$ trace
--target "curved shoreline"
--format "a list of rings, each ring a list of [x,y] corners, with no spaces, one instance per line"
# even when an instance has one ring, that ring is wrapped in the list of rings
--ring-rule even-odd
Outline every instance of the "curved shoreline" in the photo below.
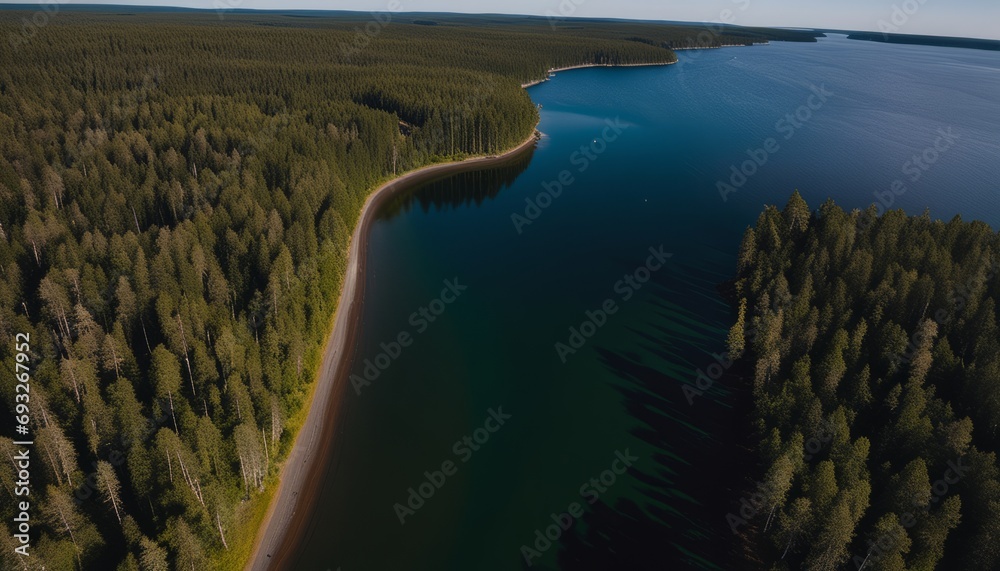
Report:
[[[245,571],[262,571],[292,569],[292,558],[304,539],[308,517],[294,518],[303,498],[314,498],[324,479],[334,450],[332,443],[342,401],[336,391],[345,387],[338,379],[348,379],[351,360],[345,354],[353,351],[360,321],[364,295],[365,265],[369,230],[381,205],[398,193],[438,177],[502,164],[531,149],[541,136],[536,126],[530,137],[516,147],[500,155],[474,158],[428,165],[403,174],[379,186],[367,198],[362,208],[349,245],[348,265],[334,315],[334,323],[324,343],[323,353],[313,387],[305,405],[308,409],[307,416],[280,471],[279,482],[255,537],[251,557],[244,567]],[[675,62],[627,64],[587,64],[549,69],[546,78],[520,85],[526,88],[548,81],[559,71],[598,67],[642,67],[671,65]],[[316,508],[314,503],[303,508],[308,512]]]
[[[327,337],[314,385],[305,405],[310,410],[279,473],[279,483],[255,538],[252,555],[244,568],[251,571],[290,568],[293,563],[290,559],[301,542],[309,518],[294,518],[304,498],[314,498],[323,481],[333,448],[332,443],[341,399],[337,397],[348,377],[351,360],[348,356],[353,350],[360,320],[364,294],[365,265],[369,230],[381,205],[398,193],[438,177],[502,164],[533,148],[540,135],[536,126],[530,137],[514,148],[498,156],[480,157],[429,165],[413,170],[383,184],[370,194],[363,205],[349,245],[348,265],[334,315],[334,325]],[[307,513],[316,506],[312,504],[303,507]]]
[[[677,60],[672,62],[645,63],[629,64],[584,64],[559,68],[550,68],[546,73],[546,78],[535,80],[527,83],[521,84],[521,88],[528,88],[545,82],[550,80],[553,74],[563,71],[578,69],[601,67],[640,67],[663,66],[677,64]]]

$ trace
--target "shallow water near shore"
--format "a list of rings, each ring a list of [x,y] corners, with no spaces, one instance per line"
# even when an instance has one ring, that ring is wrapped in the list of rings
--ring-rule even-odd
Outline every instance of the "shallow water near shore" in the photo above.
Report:
[[[502,168],[459,174],[427,184],[386,205],[370,236],[362,323],[352,371],[362,377],[368,360],[389,365],[359,393],[346,385],[333,457],[295,569],[355,569],[502,570],[531,569],[675,568],[735,569],[725,512],[739,508],[739,489],[755,476],[733,427],[740,390],[725,382],[690,400],[682,389],[718,361],[732,315],[716,286],[731,276],[741,236],[766,203],[783,205],[796,188],[815,209],[829,196],[846,208],[864,208],[881,197],[912,214],[982,220],[1000,228],[1000,56],[992,52],[858,42],[837,36],[814,43],[686,52],[674,66],[566,71],[528,91],[542,105],[541,140],[533,153]],[[567,532],[553,527],[575,502],[586,512]],[[717,182],[733,183],[733,167],[747,180],[723,200]],[[766,163],[745,166],[774,138]],[[661,265],[650,251],[672,254]],[[896,179],[906,184],[903,193],[891,192]],[[413,341],[396,349],[401,333]],[[538,199],[546,187],[559,196]],[[623,475],[623,455],[634,465]]]

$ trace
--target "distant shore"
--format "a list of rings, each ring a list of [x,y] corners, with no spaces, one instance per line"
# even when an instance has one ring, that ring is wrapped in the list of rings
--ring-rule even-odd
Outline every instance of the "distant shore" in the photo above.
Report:
[[[672,62],[644,63],[630,64],[586,64],[549,69],[545,78],[532,81],[527,83],[521,84],[521,88],[528,88],[546,82],[557,72],[576,69],[600,67],[639,67],[662,66],[672,65],[678,63],[676,60]],[[719,46],[701,47],[671,48],[671,51],[681,51],[711,49],[719,49],[731,47],[748,47],[762,45],[769,45],[770,42],[761,42],[750,44],[724,44]]]
[[[312,393],[305,405],[308,409],[307,417],[281,470],[279,484],[255,539],[253,553],[245,568],[251,571],[292,568],[292,559],[304,536],[311,512],[317,507],[315,502],[322,485],[331,456],[334,452],[333,440],[352,360],[364,297],[364,284],[368,234],[380,207],[391,198],[418,185],[442,176],[504,164],[533,148],[541,134],[535,127],[530,137],[514,148],[498,156],[480,157],[423,166],[384,183],[369,195],[362,209],[351,239],[347,269],[337,305],[333,328],[328,336]]]

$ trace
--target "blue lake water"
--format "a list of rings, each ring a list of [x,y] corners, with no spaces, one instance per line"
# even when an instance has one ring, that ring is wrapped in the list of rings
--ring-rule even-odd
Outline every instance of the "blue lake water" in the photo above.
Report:
[[[357,374],[402,332],[414,339],[360,395],[348,385],[332,463],[298,561],[301,569],[513,570],[530,569],[685,568],[732,569],[733,542],[724,515],[738,506],[738,489],[756,475],[734,423],[740,388],[724,381],[689,401],[683,390],[721,354],[732,315],[716,286],[733,275],[740,237],[766,204],[783,205],[797,188],[814,209],[829,197],[846,208],[864,208],[881,199],[912,214],[979,219],[1000,227],[1000,55],[993,52],[859,42],[836,36],[818,42],[684,52],[680,64],[666,67],[574,70],[528,90],[542,107],[542,138],[533,154],[502,169],[459,175],[428,184],[388,210],[372,230],[363,324],[353,369]],[[399,511],[428,478],[434,494],[410,513]],[[536,212],[526,205],[561,176],[566,184]],[[571,326],[591,334],[573,354],[556,350],[557,342],[571,348]],[[566,531],[553,527],[575,503],[584,511]],[[650,247],[672,255],[646,275]],[[468,289],[440,301],[448,279]],[[418,313],[423,306],[441,313],[432,322]],[[595,312],[607,304],[615,310],[604,319]],[[512,215],[535,218],[518,228]],[[499,425],[489,411],[511,417]],[[753,175],[732,179],[734,167]],[[724,201],[718,183],[732,185]],[[626,274],[650,279],[629,284]],[[547,528],[558,540],[540,540]]]

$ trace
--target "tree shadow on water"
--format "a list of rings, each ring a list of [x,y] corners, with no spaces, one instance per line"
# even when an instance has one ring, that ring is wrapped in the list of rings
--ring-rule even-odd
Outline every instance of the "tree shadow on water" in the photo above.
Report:
[[[590,506],[573,531],[562,536],[557,568],[564,570],[655,569],[746,569],[739,555],[740,547],[724,516],[738,505],[738,495],[754,457],[745,448],[745,420],[747,396],[737,373],[727,370],[704,395],[689,395],[682,390],[685,383],[693,387],[698,368],[704,370],[714,362],[713,353],[722,353],[724,339],[715,328],[702,324],[695,313],[668,301],[666,288],[661,288],[663,294],[649,302],[652,325],[630,331],[639,341],[627,350],[597,349],[601,363],[616,376],[625,407],[638,425],[629,432],[655,449],[652,459],[629,469],[642,494],[641,505],[630,499],[619,498],[612,507],[601,500]]]
[[[514,182],[527,168],[532,159],[535,149],[531,148],[525,151],[499,161],[496,165],[489,168],[476,168],[476,164],[456,165],[456,171],[431,180],[399,193],[388,200],[378,212],[379,219],[388,220],[407,212],[417,205],[424,211],[453,209],[474,204],[478,205],[487,200],[493,199],[502,191],[511,186]]]

